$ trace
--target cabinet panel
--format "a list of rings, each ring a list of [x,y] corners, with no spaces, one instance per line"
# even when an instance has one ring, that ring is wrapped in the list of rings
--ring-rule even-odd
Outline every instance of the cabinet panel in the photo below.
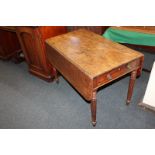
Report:
[[[86,29],[94,32],[100,35],[102,35],[104,32],[109,26],[69,26],[68,29],[68,31],[74,31],[72,30],[82,29],[80,28],[85,29]]]
[[[14,56],[16,53],[17,52],[20,50],[20,46],[19,41],[15,32],[14,31],[12,32],[13,31],[4,30],[3,27],[0,27],[0,58],[3,59],[8,59]]]
[[[51,81],[55,75],[54,69],[53,68],[49,63],[46,57],[45,40],[45,39],[61,34],[66,32],[66,28],[62,26],[53,26],[55,27],[49,26],[18,26],[20,27],[16,27],[18,36],[19,39],[23,50],[24,56],[25,54],[26,61],[29,67],[29,71],[33,74],[47,81]]]

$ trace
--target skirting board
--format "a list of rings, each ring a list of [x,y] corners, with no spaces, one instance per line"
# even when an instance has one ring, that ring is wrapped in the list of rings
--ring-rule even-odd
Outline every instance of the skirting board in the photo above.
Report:
[[[139,102],[141,103],[137,104],[145,110],[148,110],[154,113],[155,115],[155,107],[153,107],[145,103]]]
[[[142,102],[138,104],[138,105],[148,109],[150,109],[150,110],[155,112],[155,62],[154,62],[152,70],[150,76],[146,90],[144,97]]]

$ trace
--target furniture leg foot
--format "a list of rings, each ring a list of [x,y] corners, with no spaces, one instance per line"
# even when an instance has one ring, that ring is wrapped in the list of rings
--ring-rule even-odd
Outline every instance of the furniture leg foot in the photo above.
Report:
[[[55,69],[54,68],[55,74],[55,80],[58,85],[59,83],[58,71]]]
[[[96,126],[96,102],[97,104],[96,96],[96,92],[97,91],[93,92],[93,96],[91,102],[91,113],[92,125],[95,126]]]
[[[126,103],[126,105],[129,105],[131,101],[132,100],[127,100]]]
[[[92,124],[95,128],[97,122],[92,122]]]
[[[59,83],[59,79],[57,77],[56,82],[58,85]]]
[[[129,105],[130,104],[133,92],[133,90],[136,78],[137,74],[137,70],[135,70],[131,72],[131,75],[129,85],[127,97],[127,101],[126,104]]]
[[[12,59],[15,64],[18,64],[24,61],[26,59],[23,57],[21,57],[22,50],[18,50],[14,55]]]

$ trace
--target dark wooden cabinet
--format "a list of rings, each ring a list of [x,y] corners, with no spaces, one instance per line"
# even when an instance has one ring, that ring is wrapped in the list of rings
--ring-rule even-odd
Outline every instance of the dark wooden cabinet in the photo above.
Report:
[[[75,30],[80,28],[84,28],[92,31],[99,34],[103,34],[106,28],[107,30],[108,26],[73,26],[69,27],[61,26],[1,26],[0,29],[0,58],[2,59],[6,59],[13,58],[11,57],[17,58],[19,52],[22,49],[25,59],[28,65],[29,71],[31,73],[47,81],[52,81],[52,80],[55,75],[55,71],[54,69],[48,61],[46,57],[45,40],[48,38],[50,38],[67,32],[67,28],[69,32],[70,31]]]
[[[5,26],[0,26],[0,59],[6,60],[12,58],[12,57],[16,57],[16,55],[20,50],[21,49],[19,41],[16,34],[15,27],[11,26],[13,27]]]
[[[46,57],[45,40],[48,38],[65,33],[67,31],[65,26],[20,26],[18,27],[16,27],[16,31],[21,44],[24,55],[29,68],[29,72],[47,81],[51,81],[53,78],[55,74],[55,72],[53,68],[49,63]]]
[[[94,32],[101,35],[105,32],[104,31],[110,26],[68,26],[68,31],[71,31],[83,28]]]

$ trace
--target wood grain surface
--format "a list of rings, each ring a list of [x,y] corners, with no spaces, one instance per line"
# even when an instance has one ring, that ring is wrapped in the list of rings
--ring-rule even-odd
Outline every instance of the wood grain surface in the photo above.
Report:
[[[54,48],[68,60],[73,63],[79,68],[86,74],[90,77],[93,78],[99,75],[109,71],[115,68],[142,56],[144,56],[142,54],[134,50],[128,48],[122,45],[118,44],[106,39],[101,36],[89,31],[82,29],[79,30],[55,37],[46,40],[46,42]]]
[[[122,26],[118,27],[116,26],[111,27],[113,28],[121,30],[124,30],[137,32],[149,34],[155,34],[155,26]]]
[[[143,62],[143,54],[119,44],[111,41],[107,40],[101,36],[87,30],[81,29],[76,31],[70,32],[66,34],[57,36],[46,40],[46,45],[47,57],[49,61],[57,71],[58,70],[72,85],[86,100],[91,101],[90,107],[91,109],[91,117],[92,125],[95,126],[96,124],[97,98],[96,100],[97,89],[102,86],[128,73],[131,73],[131,77],[130,79],[127,97],[127,104],[131,103],[131,99],[133,92],[134,84],[136,79],[137,73],[141,70]]]

